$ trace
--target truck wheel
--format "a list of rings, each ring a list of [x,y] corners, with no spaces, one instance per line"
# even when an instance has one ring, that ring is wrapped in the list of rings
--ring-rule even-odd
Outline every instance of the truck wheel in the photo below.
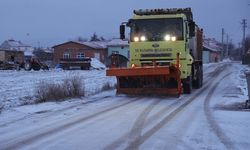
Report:
[[[202,79],[203,81],[203,75],[202,70],[200,65],[197,70],[197,80],[195,82],[195,88],[199,89],[200,88],[202,87],[202,81],[203,83]]]
[[[42,65],[41,68],[43,70],[49,70],[49,67],[46,65]]]
[[[183,93],[186,94],[190,94],[192,91],[192,77],[188,76],[190,77],[188,77],[184,80],[182,84],[183,84]]]
[[[199,84],[199,88],[201,88],[203,84],[203,70],[201,65],[199,68],[200,72],[199,77],[200,77]]]
[[[31,69],[31,63],[30,62],[26,62],[24,65],[24,68],[26,71],[30,71]]]
[[[197,71],[197,75],[196,73],[197,76],[195,81],[194,82],[194,88],[198,89],[202,87],[203,81],[203,74],[202,67],[200,66],[198,66]]]
[[[33,63],[32,64],[32,69],[36,71],[39,71],[41,68],[40,64],[35,62]]]

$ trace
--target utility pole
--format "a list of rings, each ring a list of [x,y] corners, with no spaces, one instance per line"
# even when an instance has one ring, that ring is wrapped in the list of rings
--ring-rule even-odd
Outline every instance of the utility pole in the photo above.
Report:
[[[224,28],[222,28],[222,54],[221,52],[222,56],[222,60],[223,59],[225,55],[224,44],[224,37],[225,31],[224,33]]]
[[[233,46],[233,41],[231,37],[230,40],[229,47],[228,56],[231,57],[232,56],[232,52],[233,48],[232,50]]]
[[[226,38],[226,43],[227,41],[226,48],[226,55],[225,53],[226,58],[228,58],[228,54],[229,42],[229,35],[227,33]]]
[[[238,49],[237,54],[238,52],[238,57],[241,58],[242,57],[241,54],[241,42],[239,42],[238,45]]]
[[[245,45],[245,41],[246,39],[245,34],[247,26],[247,24],[246,19],[243,19],[241,25],[242,23],[243,33],[242,46],[242,51],[244,51],[240,54],[242,55],[246,53]]]

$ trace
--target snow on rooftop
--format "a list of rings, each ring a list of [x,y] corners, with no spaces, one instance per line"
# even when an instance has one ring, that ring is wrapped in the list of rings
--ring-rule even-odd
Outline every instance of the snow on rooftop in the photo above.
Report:
[[[116,39],[112,39],[110,42],[109,41],[107,45],[110,46],[128,46],[129,45],[127,40]]]
[[[107,48],[107,42],[105,41],[94,41],[90,42],[84,42],[84,44],[88,45],[94,48],[100,48],[104,49]]]
[[[71,41],[74,42],[88,46],[95,49],[103,49],[107,48],[107,43],[109,42],[105,41],[91,41],[85,42],[75,41]]]
[[[204,44],[203,47],[204,47],[212,51],[217,52],[218,50],[213,48],[209,46]]]
[[[23,43],[20,41],[16,41],[12,39],[11,39],[9,40],[4,41],[1,45],[1,47],[6,48],[11,48],[26,47],[32,47],[28,45]]]
[[[7,40],[3,42],[0,46],[0,49],[14,51],[23,51],[26,57],[27,56],[31,56],[31,55],[33,52],[34,48],[28,45],[23,43],[20,41],[16,41],[12,39],[8,40]]]
[[[203,46],[208,49],[212,51],[218,52],[216,51],[221,51],[222,48],[221,47],[219,42],[214,39],[204,39],[203,42]]]

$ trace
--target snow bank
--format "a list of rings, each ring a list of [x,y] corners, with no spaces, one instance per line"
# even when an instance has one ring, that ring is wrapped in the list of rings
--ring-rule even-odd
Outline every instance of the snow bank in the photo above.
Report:
[[[97,59],[95,58],[91,58],[91,67],[95,69],[105,69],[106,68],[104,64]]]
[[[241,103],[245,103],[245,102],[248,98],[248,93],[246,77],[245,72],[247,72],[250,68],[249,66],[242,65],[239,63],[233,63],[232,66],[229,71],[231,72],[230,76],[222,83],[220,84],[220,88],[218,94],[222,94],[222,98],[217,98],[220,99],[221,99],[221,104],[218,105],[229,107],[227,106],[236,105]]]
[[[223,62],[233,62],[228,58],[224,59],[223,58]]]
[[[238,80],[236,82],[238,88],[241,89],[242,93],[243,93],[243,97],[246,98],[247,98],[248,94],[248,90],[247,85],[246,74],[244,73],[250,72],[250,67],[245,65],[246,66],[240,65],[238,65],[236,69],[235,67],[235,71],[237,72],[238,79],[237,77]],[[248,99],[244,99],[246,100]]]

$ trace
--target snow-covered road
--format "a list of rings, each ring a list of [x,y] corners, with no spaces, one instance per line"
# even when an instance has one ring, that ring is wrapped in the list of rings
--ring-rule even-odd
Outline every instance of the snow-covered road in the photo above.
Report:
[[[242,102],[242,99],[246,98],[241,88],[243,84],[234,78],[239,78],[239,73],[240,65],[233,63],[221,63],[205,66],[204,80],[204,84],[202,88],[198,90],[193,90],[193,93],[189,95],[183,95],[179,98],[167,97],[130,97],[122,95],[116,96],[114,91],[109,91],[93,96],[87,97],[86,103],[81,100],[74,100],[68,101],[58,104],[50,103],[46,103],[35,106],[23,106],[4,112],[0,116],[0,149],[22,149],[26,150],[41,149],[61,149],[59,150],[77,149],[81,150],[104,149],[108,150],[117,149],[212,149],[250,149],[250,114],[249,110],[238,110],[230,109],[236,101]]]

